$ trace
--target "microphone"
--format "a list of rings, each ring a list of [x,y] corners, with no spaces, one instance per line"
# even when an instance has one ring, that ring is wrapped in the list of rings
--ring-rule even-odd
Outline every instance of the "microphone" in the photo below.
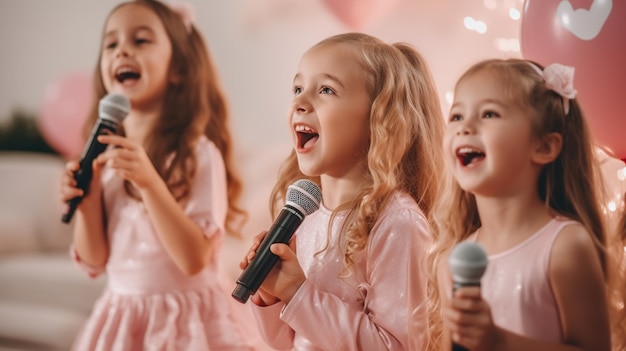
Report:
[[[237,280],[237,285],[232,294],[233,298],[242,303],[246,303],[251,294],[254,294],[267,276],[279,258],[270,251],[270,246],[275,243],[288,243],[294,233],[306,216],[314,212],[319,208],[322,196],[319,187],[312,181],[305,179],[300,179],[289,186],[286,195],[286,203],[264,238],[260,244],[255,256]]]
[[[488,263],[488,259],[486,253],[480,244],[469,241],[463,241],[455,246],[451,252],[448,262],[450,270],[452,274],[453,286],[453,292],[461,287],[472,286],[476,286],[480,287],[480,282]],[[452,343],[452,351],[467,351],[468,349],[458,344]]]
[[[105,150],[108,145],[100,143],[97,139],[99,135],[116,133],[119,126],[130,110],[130,102],[125,96],[118,94],[108,94],[99,101],[99,117],[93,129],[80,158],[79,169],[74,173],[74,177],[77,182],[77,188],[82,189],[86,196],[93,175],[92,164],[95,158]],[[78,205],[82,200],[84,196],[78,196],[68,201],[65,211],[62,217],[62,222],[66,224],[70,222]]]

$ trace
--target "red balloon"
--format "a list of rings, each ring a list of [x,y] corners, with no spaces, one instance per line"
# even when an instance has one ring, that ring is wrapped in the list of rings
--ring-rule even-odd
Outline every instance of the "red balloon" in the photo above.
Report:
[[[49,145],[67,159],[74,158],[80,155],[85,142],[81,132],[88,115],[94,96],[91,75],[84,72],[74,72],[64,76],[50,84],[45,91],[38,121],[38,127],[43,137]]]
[[[626,115],[622,103],[625,99],[626,67],[626,0],[526,0],[521,25],[521,50],[523,57],[545,65],[556,62],[575,67],[574,85],[578,92],[578,99],[585,114],[595,142],[612,156],[626,160],[626,138],[623,134],[626,129]]]

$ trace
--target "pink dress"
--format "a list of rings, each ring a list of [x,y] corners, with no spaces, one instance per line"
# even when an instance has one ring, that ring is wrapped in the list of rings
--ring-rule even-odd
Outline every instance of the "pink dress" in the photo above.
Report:
[[[431,239],[427,222],[421,210],[411,197],[403,193],[396,193],[386,207],[369,235],[367,246],[357,258],[354,271],[349,277],[339,278],[343,263],[342,241],[338,234],[347,213],[341,213],[336,217],[329,237],[328,226],[332,212],[323,207],[307,217],[296,232],[297,256],[306,276],[305,281],[288,305],[281,302],[270,306],[254,308],[263,336],[270,346],[280,349],[303,350],[408,350],[411,342],[421,339],[414,335],[425,331],[425,321],[421,318],[415,319],[414,312],[420,303],[425,301],[426,289],[426,275],[420,271],[424,267],[422,260]],[[328,249],[319,254],[315,254],[325,248],[329,239]]]
[[[558,343],[563,342],[559,313],[548,275],[548,271],[552,247],[558,235],[565,226],[578,223],[564,218],[554,218],[529,238],[518,245],[508,250],[488,257],[489,261],[487,268],[481,282],[483,298],[489,303],[494,323],[498,326],[521,335],[538,340]],[[468,240],[475,240],[477,234],[473,233]]]
[[[214,238],[216,245],[212,260],[204,270],[193,276],[188,276],[181,272],[169,256],[159,241],[143,203],[132,198],[125,192],[122,179],[110,169],[105,169],[102,178],[106,216],[108,222],[107,233],[110,245],[110,255],[106,267],[108,286],[96,304],[88,321],[75,341],[74,350],[80,351],[99,350],[103,351],[160,350],[250,350],[244,338],[244,333],[231,307],[238,303],[225,292],[219,267],[217,251],[221,245],[227,206],[227,200],[224,163],[218,150],[207,138],[201,138],[196,147],[197,169],[190,192],[190,199],[183,204],[185,213],[201,227],[205,235]],[[74,260],[94,278],[105,270],[84,265],[73,248],[72,253]]]

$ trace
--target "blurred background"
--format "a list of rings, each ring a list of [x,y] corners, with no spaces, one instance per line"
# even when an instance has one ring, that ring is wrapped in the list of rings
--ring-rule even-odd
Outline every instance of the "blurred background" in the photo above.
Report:
[[[389,42],[403,41],[414,45],[429,62],[438,87],[444,113],[448,111],[455,79],[471,64],[485,58],[526,57],[545,65],[555,61],[576,66],[575,84],[592,126],[608,185],[607,214],[620,211],[624,189],[626,146],[618,132],[624,128],[618,98],[626,70],[616,62],[625,62],[625,40],[617,38],[626,31],[624,3],[607,0],[359,0],[190,0],[196,11],[196,26],[202,31],[213,56],[230,103],[238,164],[245,186],[242,204],[250,213],[243,241],[229,240],[223,252],[225,268],[234,281],[239,273],[237,264],[249,245],[249,238],[271,225],[268,206],[269,194],[281,162],[291,149],[286,114],[291,97],[291,83],[301,55],[311,46],[329,35],[350,31],[363,31]],[[0,0],[0,264],[0,350],[65,350],[99,293],[105,278],[91,281],[71,266],[67,253],[71,227],[60,223],[62,207],[58,199],[58,183],[65,159],[76,156],[84,146],[79,136],[89,99],[91,74],[97,61],[101,32],[107,15],[119,0],[86,1],[82,0]]]

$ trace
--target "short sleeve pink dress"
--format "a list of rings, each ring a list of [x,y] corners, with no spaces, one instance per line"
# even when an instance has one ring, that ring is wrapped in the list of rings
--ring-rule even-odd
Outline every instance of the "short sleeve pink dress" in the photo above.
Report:
[[[105,291],[95,306],[89,319],[75,341],[73,349],[77,351],[184,350],[250,350],[246,337],[233,312],[231,303],[223,285],[217,254],[222,242],[223,230],[227,208],[227,199],[224,162],[219,151],[213,143],[204,137],[196,144],[197,168],[188,199],[183,205],[186,214],[196,222],[208,237],[212,237],[216,244],[212,260],[204,270],[193,276],[187,276],[175,265],[159,241],[143,203],[129,196],[124,189],[123,180],[110,169],[104,169],[102,177],[110,254],[106,267],[108,283]],[[73,248],[71,253],[75,261],[93,277],[103,272],[105,268],[90,267],[81,262]]]

